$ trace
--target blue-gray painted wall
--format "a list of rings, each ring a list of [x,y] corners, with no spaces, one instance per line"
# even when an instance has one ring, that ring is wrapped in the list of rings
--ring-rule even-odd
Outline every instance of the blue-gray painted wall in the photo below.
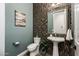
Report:
[[[53,27],[53,13],[52,12],[48,12],[48,33],[52,33]]]
[[[26,50],[26,47],[33,42],[33,4],[29,3],[30,4],[24,3],[6,3],[5,6],[5,51],[6,55],[10,55],[13,56],[17,55],[23,51]],[[20,11],[26,14],[26,27],[16,27],[15,24],[15,11],[14,13],[15,10]],[[12,45],[14,44],[11,43],[18,41],[20,42],[20,45],[16,47]]]

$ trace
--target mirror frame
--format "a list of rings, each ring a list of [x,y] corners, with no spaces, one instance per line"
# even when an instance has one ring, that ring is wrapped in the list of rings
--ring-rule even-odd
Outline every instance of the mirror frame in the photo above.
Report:
[[[67,23],[67,29],[69,28],[69,25],[71,21],[71,17],[70,16],[71,12],[68,12],[72,9],[70,9],[71,5],[70,3],[65,3],[67,4],[63,4],[60,6],[55,8],[51,7],[51,9],[49,6],[48,11],[49,12],[51,12],[63,9],[66,9],[67,15],[67,19],[66,17],[67,21],[66,19]],[[57,38],[58,37],[63,37],[67,35],[65,34],[64,34],[56,33]],[[48,32],[48,33],[53,35],[54,37],[55,35],[55,33],[52,33]],[[50,5],[51,5],[51,4],[50,3]],[[67,30],[66,30],[66,31],[67,31]]]

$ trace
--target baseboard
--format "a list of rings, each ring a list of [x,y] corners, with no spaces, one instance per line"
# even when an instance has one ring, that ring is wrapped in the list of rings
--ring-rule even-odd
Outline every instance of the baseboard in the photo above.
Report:
[[[25,56],[25,54],[29,51],[27,50],[26,50],[22,52],[18,55],[16,56]]]

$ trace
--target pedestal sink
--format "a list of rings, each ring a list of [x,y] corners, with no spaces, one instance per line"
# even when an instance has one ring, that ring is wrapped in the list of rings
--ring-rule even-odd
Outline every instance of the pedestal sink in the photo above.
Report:
[[[52,41],[53,43],[53,56],[59,56],[58,45],[59,42],[64,42],[65,41],[64,37],[56,37],[50,36],[48,37],[47,38],[47,39]]]

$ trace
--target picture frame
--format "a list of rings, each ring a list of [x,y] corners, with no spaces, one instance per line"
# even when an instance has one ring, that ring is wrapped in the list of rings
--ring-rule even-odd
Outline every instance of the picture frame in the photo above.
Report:
[[[15,10],[15,26],[18,27],[25,27],[26,25],[26,14],[23,13],[19,11]]]

